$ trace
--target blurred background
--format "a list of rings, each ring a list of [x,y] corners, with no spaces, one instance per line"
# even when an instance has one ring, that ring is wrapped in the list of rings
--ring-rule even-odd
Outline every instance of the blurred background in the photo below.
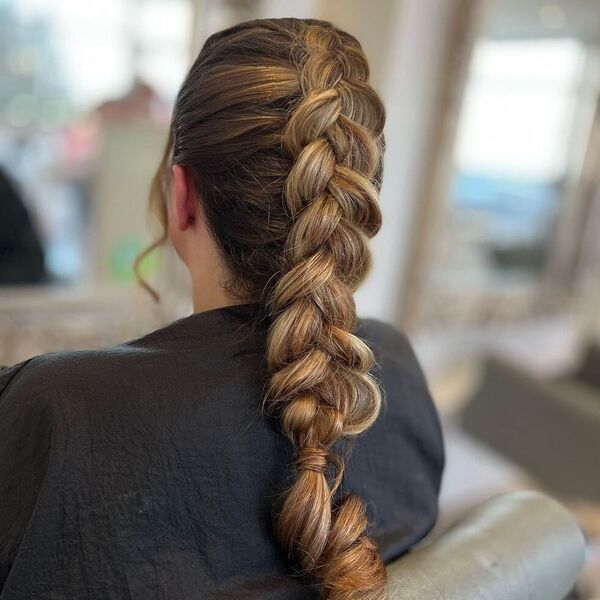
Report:
[[[156,233],[145,215],[149,182],[161,154],[174,98],[186,72],[208,34],[237,22],[258,17],[314,17],[330,20],[359,37],[370,59],[373,81],[387,107],[385,176],[381,199],[385,226],[373,242],[374,266],[357,299],[360,314],[384,319],[407,331],[423,364],[446,428],[448,463],[442,492],[440,528],[474,503],[504,490],[534,486],[554,495],[573,508],[588,538],[588,563],[573,598],[600,598],[600,149],[600,3],[596,0],[253,0],[104,0],[100,4],[70,0],[0,0],[0,364],[10,364],[46,351],[112,345],[190,313],[186,277],[168,249],[153,254],[144,264],[144,272],[162,294],[157,305],[136,285],[131,261]]]

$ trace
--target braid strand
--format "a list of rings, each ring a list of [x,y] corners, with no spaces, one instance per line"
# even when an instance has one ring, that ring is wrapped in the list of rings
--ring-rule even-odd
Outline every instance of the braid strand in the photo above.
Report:
[[[374,361],[370,348],[353,333],[357,314],[352,294],[367,272],[371,262],[367,242],[381,226],[375,181],[379,167],[382,120],[366,102],[379,102],[367,83],[368,67],[361,49],[353,39],[332,28],[316,25],[308,27],[294,50],[298,63],[301,96],[283,132],[283,149],[293,163],[285,184],[285,199],[292,221],[285,246],[285,268],[273,288],[268,304],[273,317],[267,341],[267,357],[271,375],[264,407],[279,416],[282,430],[296,447],[296,479],[284,496],[276,527],[279,540],[294,554],[302,570],[320,580],[323,597],[332,600],[378,600],[385,596],[386,572],[375,545],[366,535],[367,521],[364,503],[356,496],[336,499],[344,468],[344,460],[332,450],[335,443],[365,431],[379,415],[381,392],[369,373]]]

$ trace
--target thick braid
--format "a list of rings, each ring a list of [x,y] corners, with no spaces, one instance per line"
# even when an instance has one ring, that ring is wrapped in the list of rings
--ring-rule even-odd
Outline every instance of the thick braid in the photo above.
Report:
[[[320,580],[323,597],[333,600],[384,598],[386,578],[384,565],[373,542],[365,534],[367,523],[363,501],[353,495],[337,502],[334,497],[343,473],[343,459],[332,451],[333,443],[365,431],[379,415],[381,392],[369,373],[374,358],[368,346],[352,333],[357,323],[353,293],[369,269],[370,257],[367,241],[380,229],[377,178],[380,170],[383,110],[377,97],[368,83],[368,66],[358,43],[350,36],[321,24],[307,27],[292,53],[298,68],[302,96],[289,118],[283,137],[284,152],[294,162],[286,181],[285,196],[292,223],[285,246],[284,265],[268,302],[273,318],[267,342],[267,355],[271,376],[264,407],[279,416],[282,429],[296,447],[296,480],[284,496],[276,527],[281,542],[294,554],[302,570]]]

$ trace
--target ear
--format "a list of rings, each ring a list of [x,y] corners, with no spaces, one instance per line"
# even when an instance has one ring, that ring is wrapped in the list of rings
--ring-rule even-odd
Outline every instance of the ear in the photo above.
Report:
[[[178,165],[173,165],[172,170],[172,214],[176,228],[181,231],[185,231],[195,223],[197,217],[198,205],[190,174],[184,166]]]

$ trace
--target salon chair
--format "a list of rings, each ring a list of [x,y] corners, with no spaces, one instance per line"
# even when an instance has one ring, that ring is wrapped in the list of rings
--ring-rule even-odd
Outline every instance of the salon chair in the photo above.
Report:
[[[390,600],[564,600],[573,588],[584,561],[585,543],[582,533],[569,511],[556,501],[538,492],[526,491],[505,494],[495,497],[472,510],[444,534],[388,566]]]

